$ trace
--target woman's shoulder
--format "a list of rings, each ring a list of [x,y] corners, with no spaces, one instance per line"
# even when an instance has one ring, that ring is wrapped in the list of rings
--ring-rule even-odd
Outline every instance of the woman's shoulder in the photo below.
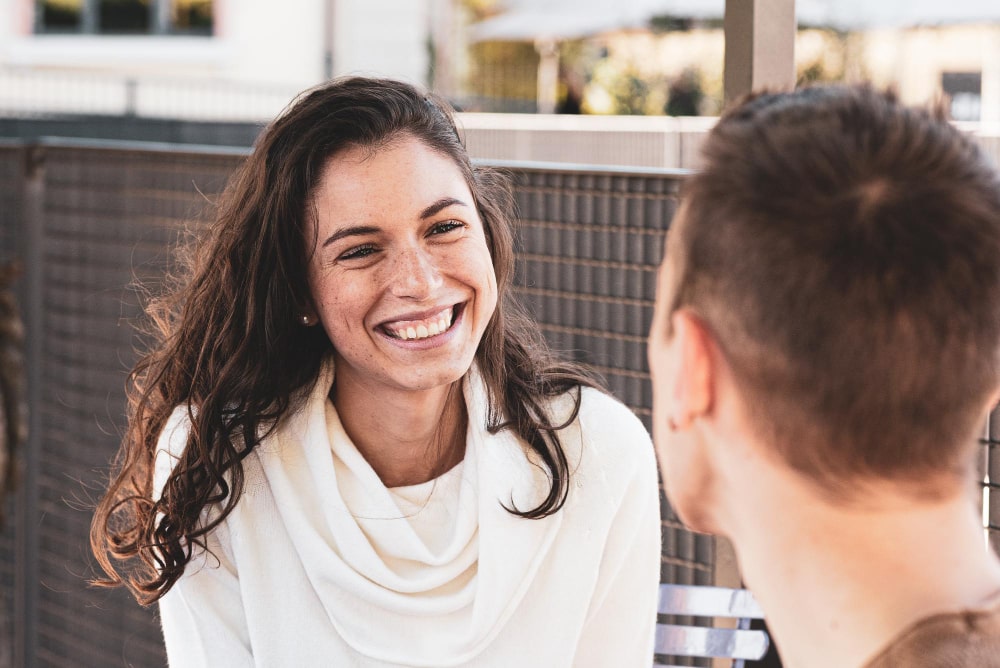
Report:
[[[596,436],[616,438],[626,437],[645,444],[650,444],[650,437],[642,422],[630,408],[613,396],[597,388],[586,387],[581,389],[580,417],[586,427]]]
[[[630,408],[611,395],[597,388],[584,387],[569,392],[556,398],[553,405],[555,417],[564,417],[563,421],[571,415],[579,396],[579,407],[576,417],[566,430],[578,432],[578,437],[562,438],[563,445],[572,449],[580,448],[579,461],[583,467],[599,465],[604,473],[609,473],[613,470],[619,470],[623,476],[634,477],[639,471],[650,468],[655,471],[655,458],[649,434],[641,421]]]
[[[586,439],[602,444],[614,445],[616,449],[623,448],[640,450],[644,453],[651,450],[652,444],[649,434],[642,422],[631,409],[616,398],[607,393],[592,387],[585,387],[580,392],[580,424]]]
[[[558,432],[559,441],[570,467],[571,488],[568,506],[582,512],[610,517],[630,499],[642,499],[641,503],[658,503],[657,466],[652,442],[644,425],[631,409],[614,397],[598,389],[585,387],[572,390],[553,399],[550,412],[556,426],[566,422],[579,402],[575,417]]]
[[[158,439],[156,450],[154,454],[154,468],[153,485],[154,497],[159,497],[165,484],[171,473],[182,456],[187,444],[192,422],[192,409],[185,405],[178,405],[171,413],[166,421]]]
[[[191,428],[194,408],[184,405],[177,405],[168,417],[159,436],[157,450],[167,452],[178,458],[186,446],[188,436]]]

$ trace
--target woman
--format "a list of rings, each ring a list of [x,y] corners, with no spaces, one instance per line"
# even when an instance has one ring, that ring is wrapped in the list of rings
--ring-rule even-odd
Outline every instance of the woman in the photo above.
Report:
[[[659,560],[658,496],[652,447],[641,424],[625,407],[599,391],[586,373],[549,355],[535,325],[518,311],[509,294],[514,263],[509,190],[495,174],[471,166],[446,105],[402,82],[353,78],[332,82],[305,95],[269,127],[231,185],[187,283],[152,310],[161,331],[159,343],[134,369],[129,426],[110,487],[95,516],[91,542],[111,585],[124,584],[143,604],[159,600],[168,654],[173,665],[538,666],[637,666],[650,664]]]

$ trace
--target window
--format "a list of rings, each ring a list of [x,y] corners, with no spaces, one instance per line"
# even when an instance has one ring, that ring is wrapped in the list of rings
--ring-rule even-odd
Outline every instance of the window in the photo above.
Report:
[[[171,20],[172,24],[176,30],[187,32],[197,32],[210,34],[213,26],[212,5],[211,0],[173,0]]]
[[[941,79],[942,91],[950,100],[950,116],[957,121],[979,121],[981,113],[981,99],[982,77],[981,72],[944,72]]]
[[[129,34],[143,34],[151,31],[151,20],[149,0],[98,0],[98,20],[99,32],[106,33]]]
[[[36,5],[36,33],[116,34],[144,34],[153,35],[180,34],[211,35],[213,31],[213,13],[212,0],[37,0]]]
[[[47,31],[54,32],[75,31],[79,28],[81,21],[82,0],[50,0],[40,3],[39,12],[39,23],[45,26]]]

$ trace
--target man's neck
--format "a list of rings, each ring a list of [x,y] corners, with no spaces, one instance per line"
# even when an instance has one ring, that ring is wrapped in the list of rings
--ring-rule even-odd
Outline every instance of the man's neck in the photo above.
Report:
[[[971,498],[960,495],[930,503],[900,496],[882,496],[851,507],[828,503],[803,485],[784,485],[777,480],[756,480],[754,502],[732,503],[725,526],[736,547],[744,577],[767,613],[769,625],[785,665],[794,668],[855,668],[863,666],[909,626],[933,614],[977,607],[1000,589],[1000,561],[985,547],[983,534]]]

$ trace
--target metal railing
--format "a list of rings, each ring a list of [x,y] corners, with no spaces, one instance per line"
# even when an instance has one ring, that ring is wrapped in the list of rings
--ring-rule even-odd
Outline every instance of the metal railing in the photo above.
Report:
[[[8,117],[49,117],[69,114],[84,115],[102,115],[208,121],[234,121],[257,122],[275,117],[300,91],[296,89],[246,82],[197,78],[139,77],[83,71],[59,70],[46,71],[28,68],[0,67],[0,115]]]

